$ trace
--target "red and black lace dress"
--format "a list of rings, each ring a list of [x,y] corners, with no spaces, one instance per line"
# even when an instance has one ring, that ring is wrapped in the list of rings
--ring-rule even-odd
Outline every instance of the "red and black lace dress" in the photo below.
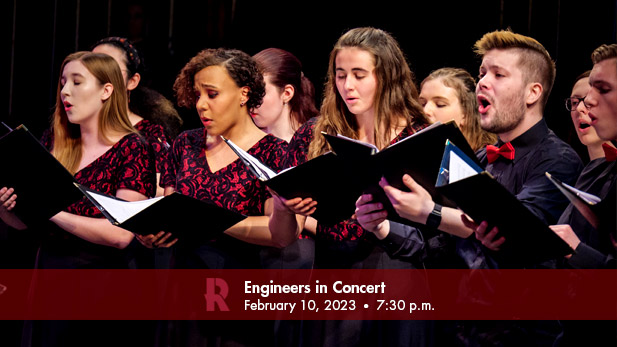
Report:
[[[210,170],[206,156],[206,130],[202,128],[183,132],[174,141],[166,167],[161,176],[161,187],[174,187],[177,192],[205,201],[248,216],[264,216],[264,202],[271,196],[262,182],[255,178],[239,158],[227,166],[215,172]],[[190,268],[260,268],[259,252],[262,247],[249,244],[225,235],[222,235],[216,239],[201,245],[188,245],[179,240],[175,252],[175,267]],[[275,171],[282,170],[287,146],[286,142],[271,135],[266,135],[248,150],[250,154]],[[208,228],[208,221],[204,220],[202,225],[195,225],[193,232],[198,233]]]
[[[156,167],[156,173],[162,173],[164,163],[168,155],[170,146],[168,138],[162,126],[154,123],[146,119],[144,119],[134,125],[135,129],[139,131],[148,143],[155,159]]]
[[[147,144],[139,134],[127,134],[101,156],[75,174],[76,181],[84,186],[102,193],[115,196],[118,189],[130,189],[152,198],[155,191],[155,178],[151,156]],[[99,245],[86,241],[63,230],[50,222],[49,228],[42,236],[42,242],[39,252],[37,264],[38,268],[127,268],[129,249],[120,250],[112,247]],[[81,200],[68,207],[66,211],[77,215],[96,218],[104,218],[103,214],[84,196]],[[50,150],[54,140],[45,135],[41,142]]]
[[[409,267],[411,264],[389,258],[387,254],[379,247],[373,234],[365,231],[355,219],[349,219],[333,225],[324,225],[318,222],[316,234],[315,267],[320,268],[388,268]],[[313,132],[318,118],[312,118],[299,128],[290,142],[286,166],[295,166],[307,161],[308,147],[313,138]],[[423,125],[414,125],[404,129],[391,143],[395,143],[422,129]]]

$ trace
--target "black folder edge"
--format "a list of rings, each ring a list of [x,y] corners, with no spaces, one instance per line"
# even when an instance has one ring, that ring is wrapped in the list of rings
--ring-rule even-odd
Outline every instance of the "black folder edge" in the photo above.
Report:
[[[121,201],[125,201],[114,196],[105,194],[91,189],[84,186],[76,182],[73,183],[99,211],[109,220],[111,224],[118,226],[119,224],[115,218],[93,197],[89,194],[90,192],[106,196],[113,199]]]

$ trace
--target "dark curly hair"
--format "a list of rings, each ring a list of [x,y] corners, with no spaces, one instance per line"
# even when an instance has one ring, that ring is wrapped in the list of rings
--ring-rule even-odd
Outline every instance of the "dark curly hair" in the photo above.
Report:
[[[234,82],[239,87],[249,87],[247,109],[250,110],[260,106],[263,100],[265,93],[265,83],[262,75],[259,71],[253,58],[244,52],[234,49],[227,49],[219,48],[217,49],[204,49],[195,56],[183,67],[175,81],[174,88],[179,106],[190,108],[196,106],[196,98],[194,88],[194,76],[200,71],[210,66],[220,66],[225,68]]]

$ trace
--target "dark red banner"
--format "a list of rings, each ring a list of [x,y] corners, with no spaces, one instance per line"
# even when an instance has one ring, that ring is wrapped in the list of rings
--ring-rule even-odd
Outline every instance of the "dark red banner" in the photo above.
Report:
[[[300,319],[427,320],[617,320],[617,270],[611,270],[121,270],[0,270],[0,320],[46,319],[57,320],[125,319],[146,320],[231,320]]]

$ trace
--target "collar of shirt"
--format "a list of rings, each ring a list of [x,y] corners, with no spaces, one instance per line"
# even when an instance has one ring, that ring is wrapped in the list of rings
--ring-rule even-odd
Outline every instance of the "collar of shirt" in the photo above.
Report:
[[[515,150],[515,157],[513,161],[514,162],[523,157],[528,153],[544,139],[549,133],[549,129],[544,118],[543,118],[525,132],[516,138],[510,141]],[[505,143],[498,139],[497,146],[500,147]]]

